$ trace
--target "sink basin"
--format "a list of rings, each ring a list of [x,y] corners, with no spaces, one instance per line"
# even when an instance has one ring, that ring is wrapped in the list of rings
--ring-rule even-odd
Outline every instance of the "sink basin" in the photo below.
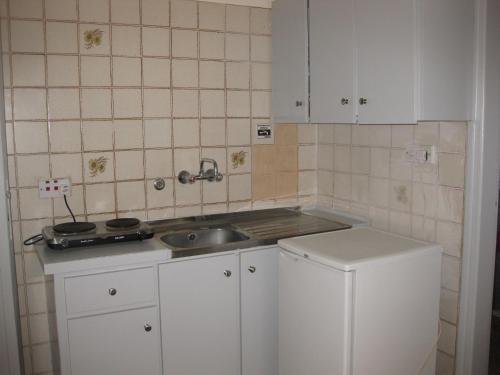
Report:
[[[182,249],[189,249],[202,248],[222,245],[230,243],[247,240],[250,238],[237,230],[226,228],[205,228],[195,230],[173,233],[162,236],[161,239],[164,243],[175,248]]]

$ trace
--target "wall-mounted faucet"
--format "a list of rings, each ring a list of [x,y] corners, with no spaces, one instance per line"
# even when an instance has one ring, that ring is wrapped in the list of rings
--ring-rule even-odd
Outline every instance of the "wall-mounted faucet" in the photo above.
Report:
[[[198,180],[207,180],[210,182],[214,181],[218,182],[222,181],[223,175],[219,172],[217,163],[214,159],[206,158],[202,158],[200,162],[200,168],[198,174],[194,175],[185,170],[181,171],[178,176],[179,182],[183,184],[189,183],[191,184]],[[204,169],[204,163],[211,163],[213,167],[207,170]]]

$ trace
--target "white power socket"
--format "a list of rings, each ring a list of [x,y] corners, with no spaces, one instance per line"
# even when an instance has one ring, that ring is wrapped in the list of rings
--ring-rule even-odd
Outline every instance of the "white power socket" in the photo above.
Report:
[[[65,177],[66,178],[50,178],[39,180],[39,198],[54,198],[63,197],[64,195],[71,196],[71,182],[69,178]]]
[[[418,145],[412,144],[407,146],[406,146],[404,155],[406,162],[413,164],[434,164],[437,162],[436,157],[436,147],[432,145]]]

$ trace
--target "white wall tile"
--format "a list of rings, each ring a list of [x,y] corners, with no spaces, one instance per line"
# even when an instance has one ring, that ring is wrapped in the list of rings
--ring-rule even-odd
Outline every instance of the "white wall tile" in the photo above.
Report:
[[[142,27],[142,38],[143,56],[170,56],[170,33],[169,29],[162,28],[146,27]]]
[[[224,31],[225,27],[225,4],[220,4],[204,2],[198,2],[199,20],[199,25],[200,29],[207,29]]]
[[[163,0],[142,0],[142,23],[146,25],[151,25],[168,26],[170,17],[169,16],[169,10],[170,2]]]
[[[196,28],[198,19],[197,8],[197,2],[189,0],[171,0],[171,26],[173,27]]]

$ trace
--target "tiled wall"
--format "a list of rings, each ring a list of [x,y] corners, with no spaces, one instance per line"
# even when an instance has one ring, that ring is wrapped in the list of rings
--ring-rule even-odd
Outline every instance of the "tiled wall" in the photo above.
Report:
[[[440,313],[442,332],[438,345],[438,374],[449,375],[453,372],[460,286],[460,269],[462,249],[464,185],[467,128],[465,123],[442,122],[438,123],[420,123],[416,125],[318,125],[318,202],[323,205],[346,211],[368,218],[373,227],[422,240],[440,243],[444,249],[442,272]],[[436,146],[437,164],[409,164],[404,157],[404,147],[411,144]]]
[[[258,141],[251,135],[256,123],[270,122],[270,10],[179,0],[0,0],[2,49],[7,125],[9,175],[24,354],[27,374],[51,374],[58,367],[51,278],[44,278],[32,248],[23,246],[20,240],[38,232],[45,225],[70,219],[61,199],[38,200],[36,188],[38,178],[70,176],[74,185],[70,203],[79,218],[92,220],[131,215],[149,219],[314,202],[368,217],[374,227],[440,243],[445,247],[441,300],[442,335],[439,345],[439,373],[446,374],[453,366],[456,332],[462,239],[465,144],[466,125],[458,123],[423,123],[416,126],[279,125],[272,141]],[[201,156],[216,158],[225,175],[223,182],[180,186],[173,177],[183,168],[195,173]],[[437,166],[411,166],[402,160],[402,150],[407,143],[436,145],[439,155]],[[151,184],[154,177],[165,177],[166,189],[158,193]]]
[[[69,220],[68,213],[61,199],[39,199],[36,187],[39,178],[70,176],[73,183],[70,204],[78,219],[99,220],[120,216],[133,216],[152,219],[280,205],[291,205],[310,200],[315,191],[316,162],[294,162],[294,169],[285,171],[287,179],[279,195],[260,195],[251,175],[262,172],[260,168],[252,167],[253,149],[259,141],[252,137],[252,129],[257,124],[270,122],[271,27],[269,10],[183,0],[0,0],[7,143],[13,227],[26,374],[50,374],[57,366],[57,356],[51,279],[44,277],[33,249],[22,245],[21,240],[39,232],[42,226]],[[173,177],[181,170],[198,171],[200,157],[213,157],[224,173],[223,182],[180,185]],[[297,147],[314,147],[316,141],[314,127],[297,132],[295,124],[276,129],[275,143],[295,150],[289,157],[298,158]],[[166,178],[166,189],[157,192],[151,182],[156,176]]]

